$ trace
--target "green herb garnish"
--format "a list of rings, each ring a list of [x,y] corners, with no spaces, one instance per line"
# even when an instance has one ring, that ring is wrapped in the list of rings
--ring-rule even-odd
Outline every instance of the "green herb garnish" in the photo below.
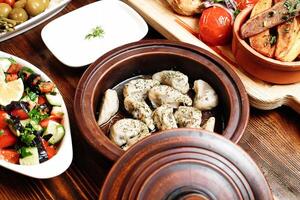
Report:
[[[270,42],[271,46],[275,45],[277,40],[276,36],[272,35],[270,38]]]
[[[25,78],[24,74],[34,74],[34,73],[30,68],[26,67],[22,67],[18,75],[19,75],[19,76],[24,82]]]
[[[223,0],[213,0],[214,3],[223,3],[225,1]]]
[[[32,142],[36,136],[33,134],[21,134],[21,138],[20,136],[22,142],[24,143],[28,146],[30,146]]]
[[[47,118],[48,116],[48,114],[44,114],[40,113],[38,109],[35,108],[33,109],[28,113],[31,120],[35,121],[37,124],[42,120]]]
[[[38,96],[37,95],[37,94],[33,92],[30,92],[27,94],[30,100],[34,102]]]
[[[234,14],[234,17],[236,17],[241,11],[242,10],[236,9],[233,14]]]
[[[18,151],[21,155],[22,158],[24,158],[28,156],[32,155],[32,153],[26,150],[26,147],[23,147],[18,150]]]
[[[6,58],[13,64],[16,64],[17,62],[11,57],[10,58]]]
[[[3,135],[4,131],[5,130],[0,130],[0,136]]]
[[[101,38],[103,37],[105,32],[104,31],[102,28],[103,27],[97,26],[91,30],[90,33],[88,33],[85,37],[85,39],[89,39],[87,40],[94,38],[98,38],[96,37]]]
[[[20,136],[21,141],[27,145],[28,146],[30,146],[32,142],[36,136],[33,134],[35,131],[35,130],[31,124],[30,123],[26,125]]]
[[[25,92],[31,101],[35,101],[38,96],[35,92],[30,91],[30,89],[28,86],[25,90]]]
[[[286,0],[284,3],[284,8],[285,6],[288,11],[287,16],[288,14],[287,18],[288,20],[288,16],[291,17],[295,16],[296,14],[297,9],[300,4],[300,1],[299,1],[294,4],[288,0]]]

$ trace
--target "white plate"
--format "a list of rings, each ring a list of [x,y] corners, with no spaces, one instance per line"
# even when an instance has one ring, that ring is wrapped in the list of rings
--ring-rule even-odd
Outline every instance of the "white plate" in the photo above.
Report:
[[[9,39],[22,33],[26,31],[31,29],[47,20],[58,13],[67,6],[67,4],[72,0],[51,0],[48,8],[42,13],[36,16],[31,18],[25,22],[20,24],[16,26],[14,31],[1,34],[0,35],[0,42]]]
[[[73,158],[73,153],[71,135],[69,119],[68,114],[64,100],[62,106],[64,114],[64,121],[65,135],[59,147],[57,154],[49,160],[43,163],[37,165],[27,166],[14,164],[7,162],[3,160],[0,160],[0,166],[11,170],[21,174],[35,178],[43,179],[50,178],[57,176],[67,170],[71,163]],[[10,57],[16,60],[18,63],[31,69],[38,74],[40,74],[43,80],[49,81],[53,82],[48,76],[39,69],[26,61],[12,55],[0,51],[0,57]]]
[[[105,53],[119,46],[142,39],[148,33],[148,27],[146,23],[140,15],[125,3],[117,0],[102,0],[85,6],[78,9],[56,19],[51,22],[44,27],[41,34],[43,41],[56,58],[66,65],[73,67],[79,67],[87,65],[95,61],[99,57]],[[85,37],[96,26],[102,27],[105,33],[102,38],[85,39]]]

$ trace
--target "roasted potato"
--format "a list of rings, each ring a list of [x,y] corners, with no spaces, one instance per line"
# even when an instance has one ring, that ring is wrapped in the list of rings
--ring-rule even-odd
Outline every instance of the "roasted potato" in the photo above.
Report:
[[[268,57],[272,57],[274,56],[275,48],[275,43],[273,43],[273,39],[270,33],[270,29],[268,29],[256,35],[249,38],[250,46],[258,52]],[[250,18],[272,7],[272,0],[259,0],[252,10]]]
[[[241,37],[244,39],[253,36],[266,30],[272,28],[289,20],[299,15],[300,15],[300,6],[298,6],[298,0],[293,0],[285,1],[286,0],[276,3],[275,5],[268,9],[260,13],[259,13],[248,20],[241,28]],[[289,2],[287,7],[287,2]],[[289,9],[294,9],[292,10]]]
[[[300,52],[300,32],[298,32],[297,38],[291,48],[284,57],[281,58],[281,62],[282,61],[290,62],[295,60],[299,54]]]
[[[300,48],[299,40],[300,32],[300,18],[298,17],[292,19],[285,23],[278,26],[277,29],[278,34],[275,53],[275,58],[279,60],[288,62],[292,61],[296,59],[300,52],[299,50]]]

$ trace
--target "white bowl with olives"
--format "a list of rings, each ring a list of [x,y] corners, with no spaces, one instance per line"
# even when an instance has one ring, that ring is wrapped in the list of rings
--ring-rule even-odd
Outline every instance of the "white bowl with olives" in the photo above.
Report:
[[[72,0],[1,0],[0,7],[0,42],[6,40],[24,32],[36,26],[45,21],[59,12]]]

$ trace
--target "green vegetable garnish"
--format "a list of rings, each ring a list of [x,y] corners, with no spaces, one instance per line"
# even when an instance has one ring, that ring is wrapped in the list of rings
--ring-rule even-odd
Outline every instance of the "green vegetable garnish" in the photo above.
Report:
[[[274,35],[270,37],[270,42],[271,46],[275,45],[277,40],[276,35],[275,37]]]
[[[88,33],[85,37],[85,39],[89,39],[87,40],[94,38],[98,38],[96,37],[101,38],[103,37],[105,32],[104,31],[102,28],[103,27],[97,26],[91,30],[90,33]]]
[[[28,146],[30,146],[32,142],[36,136],[33,133],[35,130],[31,124],[27,124],[25,127],[24,131],[21,133],[20,137],[21,141],[27,145]]]
[[[18,150],[18,151],[21,155],[22,158],[24,158],[28,156],[32,155],[32,153],[26,150],[26,147],[23,147]]]
[[[214,3],[223,3],[225,1],[223,0],[213,0]]]
[[[29,98],[31,101],[35,101],[37,97],[38,97],[36,93],[32,92],[30,92],[27,94]]]
[[[35,121],[37,124],[42,120],[48,117],[48,114],[41,114],[38,109],[35,108],[33,109],[28,113],[31,120]]]
[[[241,11],[242,10],[236,9],[233,14],[234,14],[234,17],[236,17]]]
[[[4,132],[4,130],[0,130],[0,137]]]
[[[35,137],[35,135],[31,134],[21,134],[21,138],[20,136],[22,142],[24,143],[28,146],[30,146]]]
[[[10,57],[11,58],[7,58],[11,63],[16,64],[17,63],[14,59]]]

